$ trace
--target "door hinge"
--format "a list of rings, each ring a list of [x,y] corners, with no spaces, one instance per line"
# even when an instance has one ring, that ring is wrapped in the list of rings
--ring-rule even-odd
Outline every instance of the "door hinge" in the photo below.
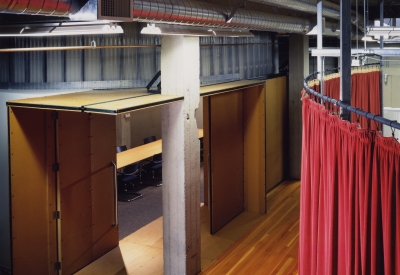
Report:
[[[53,111],[51,114],[51,118],[54,120],[57,120],[58,118],[58,112],[57,111]]]
[[[61,262],[55,262],[54,264],[55,270],[61,270]]]
[[[54,172],[58,172],[60,168],[60,167],[59,163],[54,163],[52,166],[52,171]]]
[[[60,211],[54,211],[53,214],[53,218],[56,219],[60,219],[61,218],[61,214]]]

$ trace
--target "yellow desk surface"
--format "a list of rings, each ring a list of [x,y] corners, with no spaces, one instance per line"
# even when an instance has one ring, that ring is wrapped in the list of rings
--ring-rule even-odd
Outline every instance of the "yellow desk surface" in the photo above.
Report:
[[[60,110],[80,112],[99,113],[114,115],[171,103],[184,100],[184,96],[154,94],[148,93],[146,89],[142,88],[134,89],[104,90],[90,90],[66,94],[55,95],[33,98],[6,101],[8,106],[33,108],[40,109]],[[212,95],[264,84],[265,80],[255,79],[257,80],[245,80],[223,83],[200,87],[200,96],[208,96]]]
[[[13,100],[7,102],[8,106],[35,108],[40,109],[62,110],[69,111],[95,113],[101,113],[113,115],[166,104],[183,100],[183,96],[165,95],[148,93],[146,89],[123,89],[119,90],[91,90],[80,92],[25,99]]]
[[[154,155],[162,152],[162,139],[153,142],[136,147],[130,149],[119,153],[117,153],[117,168],[121,168],[128,165],[136,162],[150,157]],[[203,129],[198,129],[198,137],[201,138],[203,137]]]
[[[229,82],[204,86],[200,87],[200,96],[208,96],[212,95],[226,92],[230,92],[236,90],[242,89],[254,86],[262,85],[265,83],[265,79],[256,79],[252,80],[245,80]]]

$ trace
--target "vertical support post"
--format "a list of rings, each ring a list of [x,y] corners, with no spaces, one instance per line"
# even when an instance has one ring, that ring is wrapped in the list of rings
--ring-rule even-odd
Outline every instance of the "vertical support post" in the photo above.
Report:
[[[26,52],[24,53],[25,67],[25,83],[30,83],[30,76],[31,68],[30,70],[31,60],[31,54],[30,52]],[[30,41],[29,38],[25,38],[25,47],[27,48],[31,47],[30,43],[28,42]]]
[[[278,74],[279,72],[279,47],[277,34],[272,34],[272,41],[273,45],[272,48],[273,64],[273,68],[272,73],[274,74]],[[264,72],[264,75],[266,70],[265,69],[261,72]],[[266,46],[265,48],[267,48]]]
[[[383,91],[384,87],[382,79],[382,72],[381,70],[380,85],[380,103],[381,101],[380,108],[380,114],[383,114]],[[380,7],[380,25],[381,27],[384,26],[384,0],[381,0]],[[383,49],[384,47],[384,40],[383,42],[384,37],[382,35],[380,38],[380,49]],[[383,58],[381,55],[380,59],[380,63],[382,68],[383,62]],[[396,19],[394,19],[394,25],[396,25]]]
[[[318,0],[317,7],[317,49],[323,49],[323,39],[324,21],[322,16],[323,2],[322,0]],[[323,60],[324,60],[322,56],[318,56],[317,59],[317,71],[321,73],[317,76],[320,81],[320,88],[321,94],[324,94],[323,87]]]
[[[61,53],[62,63],[62,82],[67,82],[67,64],[66,51],[62,51]],[[62,46],[66,46],[66,38],[64,35],[61,39],[61,44]]]
[[[162,40],[161,61],[162,94],[183,95],[185,101],[163,106],[162,113],[162,134],[163,170],[162,174],[163,182],[163,223],[164,255],[164,274],[186,274],[191,275],[197,274],[201,271],[200,257],[200,146],[195,115],[195,110],[199,107],[200,94],[200,50],[198,37],[170,36],[163,36]]]
[[[383,27],[384,25],[384,0],[381,0],[380,5],[380,26]],[[383,46],[384,42],[383,44],[384,37],[382,36],[380,36],[380,49],[383,49]]]
[[[85,50],[81,50],[81,56],[80,54],[81,62],[81,82],[83,83],[85,80]],[[81,37],[81,46],[83,46],[85,41],[84,38],[83,34]]]
[[[300,179],[300,173],[302,138],[301,102],[299,99],[303,81],[305,76],[309,75],[309,39],[307,35],[291,34],[289,36],[289,64],[290,68],[289,73],[289,121],[288,132],[290,137],[289,144],[289,177],[293,179]]]
[[[47,51],[44,51],[43,54],[43,67],[42,71],[43,77],[43,82],[46,83],[47,83]],[[43,43],[43,47],[47,47],[47,40],[48,42],[47,37],[43,37],[42,39]]]
[[[341,66],[340,75],[340,83],[341,99],[345,104],[350,104],[351,96],[351,25],[351,1],[341,0],[340,7],[341,20],[340,21],[340,37],[341,35],[340,44],[340,62]],[[349,119],[349,111],[345,109],[342,109],[342,119]]]
[[[99,49],[99,57],[100,73],[100,81],[103,81],[104,79],[104,53],[103,49]],[[104,45],[104,41],[102,35],[99,40],[99,44],[102,46]]]

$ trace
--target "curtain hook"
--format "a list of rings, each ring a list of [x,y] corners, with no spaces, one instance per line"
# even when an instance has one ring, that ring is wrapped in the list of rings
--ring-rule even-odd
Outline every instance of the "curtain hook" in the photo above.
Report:
[[[371,119],[369,118],[368,117],[369,112],[368,111],[366,115],[367,121],[367,126],[368,130],[371,130],[370,123],[371,123]]]
[[[395,121],[391,121],[389,126],[390,126],[392,133],[392,137],[395,138],[395,128],[392,127],[392,123],[395,122],[397,122],[397,120],[393,120]]]
[[[375,122],[376,130],[377,132],[379,129],[379,125],[378,121],[375,120],[375,117],[378,115],[374,115],[373,120]]]

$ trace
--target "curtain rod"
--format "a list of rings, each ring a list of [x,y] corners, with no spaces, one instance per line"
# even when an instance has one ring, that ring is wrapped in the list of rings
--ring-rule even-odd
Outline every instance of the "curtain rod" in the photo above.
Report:
[[[311,94],[325,101],[327,101],[347,110],[372,120],[380,123],[397,129],[400,130],[400,123],[399,123],[395,120],[390,120],[374,114],[355,107],[345,103],[342,101],[323,95],[312,89],[308,86],[307,82],[313,79],[315,79],[315,75],[319,74],[321,72],[314,72],[304,79],[304,81],[303,85],[307,93]]]
[[[340,71],[340,67],[335,67],[337,68],[332,68],[324,70],[323,73],[324,77],[326,75],[328,75],[337,71],[338,72]],[[369,63],[371,64],[366,64],[362,66],[356,67],[352,67],[352,69],[355,68],[353,69],[357,68],[361,68],[369,66],[382,66],[382,64],[380,63]],[[313,75],[319,74],[319,72],[315,72],[310,75],[310,76]]]

